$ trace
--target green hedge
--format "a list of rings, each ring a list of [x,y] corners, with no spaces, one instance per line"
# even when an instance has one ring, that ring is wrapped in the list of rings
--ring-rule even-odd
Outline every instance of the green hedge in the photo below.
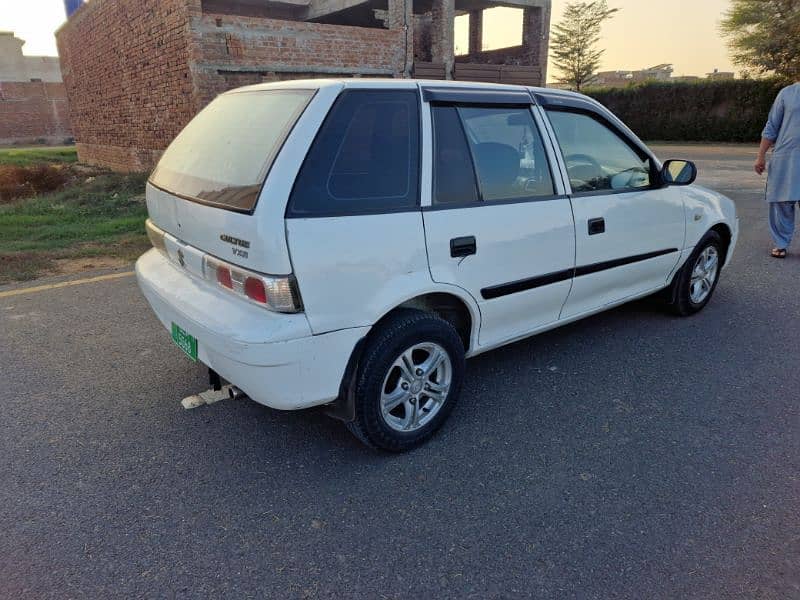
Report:
[[[724,142],[753,142],[759,140],[772,104],[779,91],[787,83],[777,80],[754,80],[711,81],[692,83],[649,83],[623,88],[590,89],[585,92],[606,106],[619,117],[640,137],[646,140]]]

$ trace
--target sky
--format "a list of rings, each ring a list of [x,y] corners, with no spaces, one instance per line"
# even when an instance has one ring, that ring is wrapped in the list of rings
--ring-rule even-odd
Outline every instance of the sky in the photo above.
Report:
[[[601,70],[636,70],[664,63],[673,63],[676,75],[705,75],[716,68],[722,71],[736,71],[729,58],[727,47],[717,28],[723,15],[730,5],[729,0],[608,0],[609,7],[620,9],[604,26],[600,47],[605,49]],[[514,9],[497,8],[492,10],[493,14],[484,14],[484,44],[490,47],[500,47],[507,44],[506,39],[521,39],[521,26],[517,25],[518,19],[509,18],[509,11],[513,13]],[[558,24],[568,0],[553,0],[552,25]],[[456,29],[456,43],[466,44],[464,23]],[[554,71],[551,66],[548,79],[553,80]]]
[[[601,70],[635,70],[663,63],[674,63],[675,75],[703,75],[717,68],[721,70],[735,70],[730,61],[725,44],[718,31],[718,25],[723,13],[729,6],[729,0],[608,0],[610,6],[621,10],[604,26],[601,46],[606,49]],[[0,30],[10,30],[26,41],[23,52],[29,55],[56,55],[56,48],[53,33],[65,20],[63,0],[0,0]],[[518,18],[509,17],[515,9],[493,9],[485,17],[485,43],[490,47],[498,47],[521,37],[521,26]],[[553,24],[557,23],[568,0],[553,0]],[[456,44],[466,44],[464,22],[456,25]],[[553,80],[553,69],[548,79]]]

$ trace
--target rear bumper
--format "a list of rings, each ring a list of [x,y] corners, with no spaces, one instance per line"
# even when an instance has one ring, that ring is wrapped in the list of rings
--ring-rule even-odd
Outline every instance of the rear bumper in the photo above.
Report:
[[[312,335],[305,315],[276,314],[244,302],[184,272],[156,250],[150,250],[136,262],[136,273],[139,286],[160,321],[169,330],[173,322],[198,339],[198,359],[242,390],[255,401],[275,409],[286,410],[300,409],[327,403],[336,398],[347,363],[355,345],[367,332],[369,328],[346,329],[322,335]]]

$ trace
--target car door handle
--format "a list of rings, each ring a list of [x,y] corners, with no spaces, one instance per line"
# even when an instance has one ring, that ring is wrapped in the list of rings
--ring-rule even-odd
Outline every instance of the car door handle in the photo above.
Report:
[[[477,247],[476,238],[473,236],[463,237],[455,238],[450,240],[450,249],[451,257],[456,258],[471,256],[477,254]]]
[[[596,218],[588,220],[588,235],[592,236],[593,235],[603,234],[606,231],[604,218]]]

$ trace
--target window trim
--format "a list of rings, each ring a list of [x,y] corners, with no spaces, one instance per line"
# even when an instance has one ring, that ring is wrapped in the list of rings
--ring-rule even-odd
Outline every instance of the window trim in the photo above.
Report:
[[[423,145],[422,110],[420,103],[419,88],[369,88],[356,87],[342,89],[330,105],[324,118],[307,149],[295,176],[288,196],[284,213],[284,219],[305,219],[368,216],[419,212],[421,208]],[[417,144],[409,143],[411,151],[417,153],[416,178],[413,169],[410,175],[410,181],[417,181],[415,197],[411,206],[391,208],[376,208],[361,210],[352,210],[338,209],[310,214],[294,212],[292,199],[300,176],[313,149],[319,140],[322,133],[331,118],[338,103],[349,94],[368,94],[395,95],[399,92],[406,92],[415,94],[416,99],[414,103],[417,123]],[[337,150],[337,155],[341,149],[341,145]]]
[[[527,90],[481,88],[471,87],[460,88],[456,87],[442,87],[433,86],[421,88],[423,100],[432,104],[458,104],[474,106],[478,105],[485,106],[499,106],[522,107],[536,104],[536,101]]]
[[[432,102],[430,106],[431,126],[431,145],[433,152],[431,164],[432,168],[431,193],[431,204],[421,208],[426,212],[454,209],[473,208],[485,206],[494,206],[559,200],[567,198],[567,195],[559,194],[556,184],[556,172],[547,150],[547,140],[537,120],[533,110],[534,105],[531,101],[525,105],[494,103],[475,104],[466,102]],[[539,135],[548,169],[554,193],[546,196],[522,196],[506,198],[495,200],[486,200],[476,165],[474,151],[466,131],[462,115],[459,109],[465,107],[476,109],[495,109],[510,108],[527,110],[532,122],[534,131]],[[436,204],[436,127],[433,109],[437,107],[455,107],[461,130],[469,152],[478,198],[476,202]]]
[[[422,207],[422,212],[433,212],[445,210],[449,210],[477,208],[508,205],[555,201],[568,199],[570,195],[564,194],[556,194],[547,196],[514,198],[494,201],[465,203],[435,204]]]
[[[568,193],[569,197],[584,197],[639,193],[661,189],[665,187],[661,177],[657,159],[650,151],[631,139],[629,135],[600,112],[592,109],[588,103],[566,103],[562,105],[556,104],[543,104],[543,111],[553,131],[554,138],[553,142],[560,155],[564,171],[564,184],[569,186]],[[650,162],[650,172],[651,182],[649,186],[638,188],[627,188],[619,190],[606,190],[574,191],[567,169],[566,158],[556,130],[550,117],[550,113],[567,113],[583,115],[588,117],[611,130],[626,145],[639,157]]]

